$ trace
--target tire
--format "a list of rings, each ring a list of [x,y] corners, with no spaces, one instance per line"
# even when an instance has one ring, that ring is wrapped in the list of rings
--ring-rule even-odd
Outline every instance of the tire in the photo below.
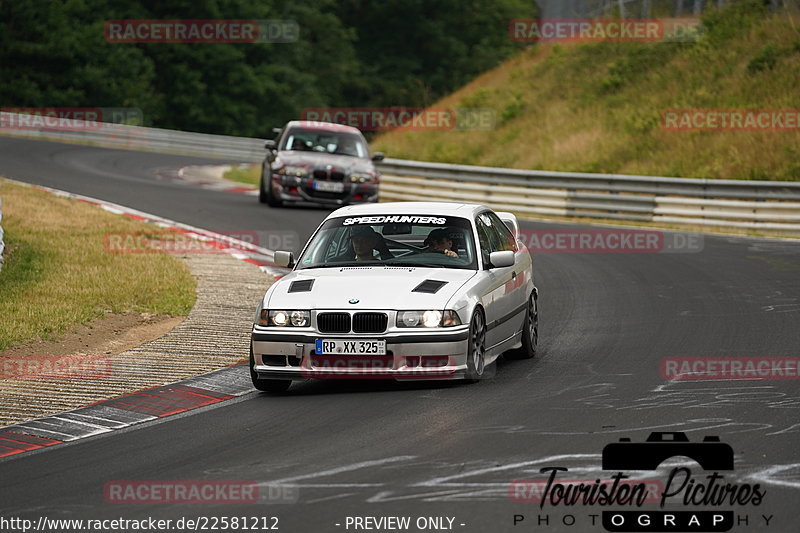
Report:
[[[253,370],[255,363],[255,361],[251,346],[250,357],[250,362],[249,366],[250,374],[253,385],[257,390],[265,392],[281,393],[287,391],[292,383],[291,380],[259,379],[257,373]]]
[[[522,346],[519,348],[506,353],[513,359],[530,359],[536,356],[538,345],[538,304],[536,292],[532,292],[531,296],[529,297],[522,334]]]
[[[264,183],[263,170],[262,172],[262,176],[260,182],[258,200],[259,198],[259,202],[263,204],[268,202],[267,194],[265,190],[264,189]]]
[[[469,335],[468,339],[469,343],[467,355],[467,368],[465,376],[465,380],[470,383],[476,382],[483,377],[485,368],[485,338],[486,330],[485,319],[482,311],[479,307],[474,313],[470,322]]]
[[[271,179],[267,180],[265,178],[265,168],[262,168],[262,173],[259,190],[259,200],[261,203],[265,203],[272,207],[281,207],[284,202],[275,196],[272,184]],[[271,167],[269,173],[271,177]]]

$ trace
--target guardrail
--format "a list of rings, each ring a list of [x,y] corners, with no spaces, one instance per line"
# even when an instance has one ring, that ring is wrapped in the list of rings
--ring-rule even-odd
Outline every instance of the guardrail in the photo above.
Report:
[[[160,152],[177,153],[202,157],[229,159],[242,162],[261,161],[264,157],[264,141],[257,139],[179,131],[99,122],[71,120],[66,126],[55,124],[51,125],[43,124],[43,118],[4,112],[0,112],[0,133],[39,138],[48,138],[93,144],[116,148],[132,148]]]
[[[382,200],[451,200],[483,203],[498,209],[510,211],[523,215],[609,219],[670,225],[745,230],[800,236],[800,183],[790,182],[719,180],[521,170],[388,159],[377,165],[383,174],[380,196]],[[0,127],[0,131],[19,135],[87,142],[104,146],[140,149],[227,159],[244,162],[260,162],[264,156],[263,140],[113,124],[103,124],[94,128],[68,130],[51,127],[31,129]],[[19,117],[0,112],[0,125],[19,124]]]
[[[532,215],[612,219],[686,226],[700,226],[770,232],[788,235],[800,235],[800,183],[786,182],[719,180],[520,170],[387,159],[380,166],[382,173],[381,200],[458,200],[488,204],[494,208]]]

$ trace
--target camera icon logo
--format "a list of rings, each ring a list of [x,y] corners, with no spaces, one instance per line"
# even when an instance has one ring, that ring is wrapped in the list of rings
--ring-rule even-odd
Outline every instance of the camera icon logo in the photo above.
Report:
[[[621,438],[619,442],[607,444],[603,449],[602,458],[602,470],[656,470],[661,463],[670,458],[678,456],[683,456],[694,460],[705,470],[719,471],[724,470],[733,470],[734,460],[733,448],[728,444],[721,442],[718,436],[706,436],[702,442],[691,442],[684,432],[652,432],[645,442],[631,442],[631,438]]]

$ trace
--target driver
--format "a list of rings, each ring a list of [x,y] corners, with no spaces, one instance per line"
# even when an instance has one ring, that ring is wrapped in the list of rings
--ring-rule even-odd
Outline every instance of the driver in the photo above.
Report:
[[[333,261],[369,261],[376,260],[375,251],[377,251],[381,260],[388,260],[394,257],[390,251],[385,241],[381,235],[368,226],[355,226],[350,230],[351,246],[351,250],[341,255],[334,258]]]

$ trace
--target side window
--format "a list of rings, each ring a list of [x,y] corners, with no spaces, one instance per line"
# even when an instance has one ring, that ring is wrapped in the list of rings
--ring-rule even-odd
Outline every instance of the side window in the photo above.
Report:
[[[496,232],[492,230],[491,225],[492,221],[488,217],[486,213],[481,213],[476,219],[476,226],[481,252],[482,260],[484,264],[488,263],[490,253],[498,250],[498,246],[499,244]]]
[[[496,214],[492,213],[484,213],[492,222],[492,228],[496,234],[499,245],[498,251],[505,251],[509,250],[513,251],[517,251],[517,245],[514,236],[508,228]]]

